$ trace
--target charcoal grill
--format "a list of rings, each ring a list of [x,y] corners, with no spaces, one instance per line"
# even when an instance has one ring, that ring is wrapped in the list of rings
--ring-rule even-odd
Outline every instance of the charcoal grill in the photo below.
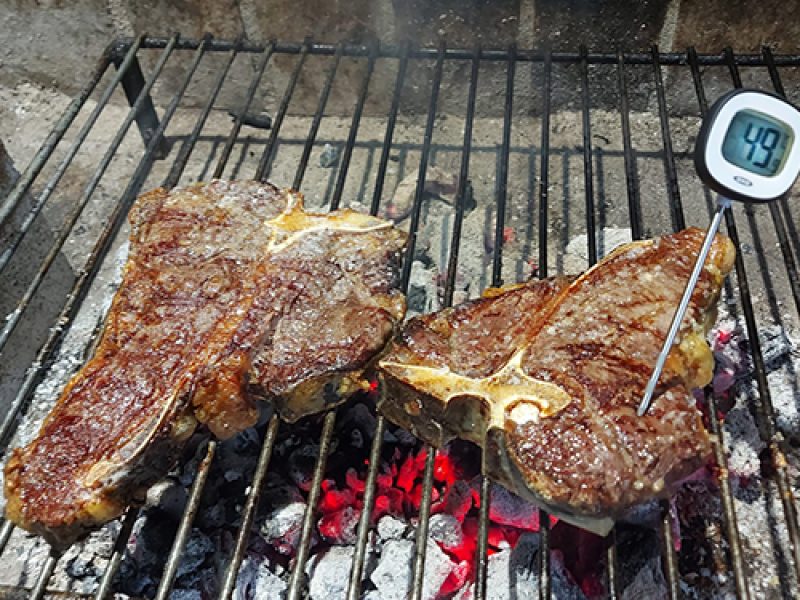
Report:
[[[11,353],[15,327],[27,317],[48,272],[123,144],[136,136],[135,122],[145,146],[94,241],[73,287],[62,297],[62,308],[36,358],[10,399],[0,430],[0,445],[7,447],[90,288],[135,197],[146,182],[171,187],[189,180],[185,170],[193,153],[208,152],[206,176],[270,177],[281,150],[292,147],[300,150],[292,180],[275,182],[301,189],[312,169],[311,156],[326,140],[319,137],[328,102],[345,60],[358,72],[349,125],[338,142],[339,158],[335,171],[313,173],[331,210],[340,206],[347,190],[358,189],[349,179],[354,152],[370,152],[359,194],[374,215],[391,195],[386,183],[394,151],[417,153],[419,165],[409,224],[411,235],[401,283],[408,291],[426,203],[425,184],[430,164],[444,148],[436,143],[438,109],[452,98],[453,86],[443,91],[444,71],[451,68],[464,75],[461,88],[463,142],[449,149],[461,154],[445,269],[443,305],[451,305],[456,291],[459,260],[466,252],[488,254],[483,247],[468,247],[461,230],[473,191],[474,152],[494,155],[496,186],[487,208],[495,215],[486,284],[498,285],[515,277],[504,261],[509,220],[511,156],[525,156],[536,175],[524,184],[533,209],[523,225],[530,237],[526,249],[539,277],[551,275],[560,265],[555,255],[561,242],[549,227],[554,211],[570,212],[553,204],[553,161],[571,153],[581,166],[582,178],[563,177],[560,185],[584,185],[571,201],[583,197],[588,264],[597,262],[607,198],[601,177],[609,177],[607,159],[615,158],[624,183],[627,217],[634,240],[687,225],[686,189],[701,186],[679,178],[680,166],[690,158],[689,146],[677,147],[667,90],[679,86],[696,117],[705,113],[711,93],[752,80],[785,95],[782,76],[796,83],[800,55],[775,55],[767,47],[759,54],[737,55],[729,48],[718,54],[662,53],[655,46],[648,52],[558,52],[503,49],[365,45],[270,42],[258,45],[245,40],[189,39],[174,37],[114,40],[0,208],[2,224],[22,212],[22,223],[0,255],[0,269],[16,259],[30,225],[59,189],[60,182],[77,155],[92,154],[87,141],[114,95],[123,92],[130,106],[55,236],[0,333],[0,351]],[[765,445],[761,466],[781,498],[772,517],[787,528],[789,542],[775,541],[780,573],[789,581],[800,577],[800,539],[791,470],[777,423],[759,335],[759,320],[752,292],[764,280],[769,304],[780,301],[770,279],[785,270],[791,308],[800,315],[800,284],[795,263],[800,256],[795,196],[762,209],[744,208],[726,213],[727,233],[738,247],[734,287],[729,290],[744,318],[757,391],[750,407]],[[722,420],[711,418],[724,530],[724,554],[739,598],[751,597],[751,573],[746,562],[728,469]],[[266,427],[259,459],[241,512],[242,521],[218,597],[230,598],[246,548],[279,430],[287,426],[273,416]],[[324,415],[319,452],[287,596],[293,600],[304,597],[306,564],[337,411]],[[218,445],[210,441],[189,493],[189,497],[165,565],[157,598],[169,595]],[[359,599],[385,421],[378,417],[347,597]],[[203,135],[234,64],[244,61],[252,66],[252,79],[227,134]],[[311,58],[321,63],[316,110],[306,124],[305,138],[282,134],[300,78],[309,77]],[[405,88],[415,69],[427,87],[421,142],[411,143],[397,140]],[[201,65],[215,71],[214,82],[197,111],[197,121],[188,133],[172,138],[167,131]],[[499,139],[485,145],[473,140],[479,85],[484,79],[498,85]],[[661,505],[662,566],[670,598],[684,595],[668,502]],[[393,86],[382,115],[383,140],[359,141],[362,121],[377,74]],[[486,598],[489,483],[482,479],[475,596]],[[267,81],[284,83],[283,91],[267,102],[272,118],[271,130],[243,135],[260,89]],[[138,511],[131,508],[123,519],[114,550],[95,596],[108,597]],[[581,138],[569,148],[552,146],[554,107],[575,109]],[[621,131],[621,152],[605,149],[602,136],[593,135],[595,104],[614,113]],[[639,149],[631,113],[653,101],[653,136],[660,136],[656,151]],[[427,540],[436,451],[427,454],[417,540]],[[664,196],[644,198],[640,162],[647,159],[663,163]],[[539,589],[542,598],[551,597],[549,519],[542,518]],[[621,597],[617,548],[613,531],[607,544],[605,585],[608,598]],[[412,598],[421,599],[427,544],[417,542],[413,565]],[[51,554],[37,575],[31,596],[42,598],[59,559]],[[166,65],[183,70],[158,115],[152,96],[165,93]],[[530,126],[525,118],[538,119],[537,137],[525,147],[513,139],[512,130]],[[769,264],[763,239],[776,238],[781,260]],[[254,172],[242,170],[248,150],[261,152]],[[0,530],[0,549],[5,549],[14,527],[6,521]],[[706,394],[712,416],[719,414],[713,394]],[[518,94],[520,76],[528,79],[526,94]],[[291,65],[287,72],[276,72],[279,59]],[[660,205],[656,218],[648,207]],[[578,86],[565,98],[570,84]]]

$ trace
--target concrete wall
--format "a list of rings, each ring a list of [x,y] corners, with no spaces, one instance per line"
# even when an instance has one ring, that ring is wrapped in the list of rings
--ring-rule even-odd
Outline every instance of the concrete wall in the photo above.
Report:
[[[505,46],[512,43],[525,48],[549,46],[556,50],[574,50],[582,43],[595,50],[642,50],[657,42],[663,50],[683,50],[690,44],[702,51],[716,52],[728,44],[738,51],[758,51],[763,43],[781,52],[797,52],[800,46],[800,20],[796,15],[800,4],[795,0],[685,0],[655,1],[639,0],[134,0],[6,0],[0,3],[0,85],[13,85],[26,80],[74,94],[109,40],[115,36],[146,32],[153,35],[169,35],[177,31],[196,38],[207,32],[226,39],[242,34],[252,40],[278,39],[298,41],[311,34],[318,40],[364,42],[375,39],[394,44],[409,38],[418,45],[435,45],[442,34],[453,46]],[[254,71],[254,60],[237,60],[219,105],[236,109]],[[265,104],[279,96],[294,58],[277,57],[257,102]],[[325,70],[307,69],[298,87],[300,101],[291,110],[300,113],[312,111]],[[361,66],[344,63],[339,77],[352,82],[341,101],[335,90],[328,107],[333,112],[347,113],[352,107],[352,89],[361,78]],[[375,101],[385,111],[384,96],[391,90],[392,76],[383,70],[372,83],[368,115]],[[202,103],[214,69],[202,69],[186,100],[189,105]],[[410,92],[414,109],[414,90],[420,88],[418,105],[424,104],[430,72],[423,68],[411,75]],[[497,89],[503,89],[503,73],[486,72],[487,81],[496,81]],[[176,80],[180,68],[169,65],[165,82]],[[445,105],[450,96],[463,98],[462,89],[443,94]],[[535,95],[535,89],[518,91],[523,97]],[[639,84],[634,73],[630,86],[635,90]],[[577,83],[568,79],[560,84],[569,88]],[[167,98],[170,91],[168,82],[161,90]],[[613,80],[599,86],[613,88]]]
[[[300,40],[308,34],[324,41],[364,41],[375,38],[392,44],[409,37],[419,44],[435,44],[441,33],[454,45],[505,45],[513,42],[523,47],[550,45],[556,49],[572,49],[582,42],[595,49],[606,48],[641,49],[660,41],[664,50],[683,49],[692,43],[701,50],[716,51],[729,44],[739,51],[757,50],[765,42],[782,51],[798,51],[800,22],[797,17],[798,3],[792,0],[672,0],[667,2],[639,0],[200,0],[6,0],[0,4],[1,76],[6,81],[15,74],[48,83],[54,81],[66,86],[74,85],[73,76],[85,69],[85,58],[98,55],[111,35],[144,32],[159,36],[178,31],[187,36],[199,36],[208,31],[217,36],[232,38],[241,33],[254,40],[273,38]]]

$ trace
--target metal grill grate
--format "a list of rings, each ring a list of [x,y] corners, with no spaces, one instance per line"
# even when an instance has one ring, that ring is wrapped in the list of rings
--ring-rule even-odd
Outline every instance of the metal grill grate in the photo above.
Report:
[[[254,172],[240,175],[268,179],[281,150],[294,144],[302,148],[291,185],[299,190],[307,175],[331,93],[346,60],[361,69],[346,137],[339,144],[339,163],[325,195],[331,210],[339,207],[348,188],[353,152],[367,150],[378,157],[374,170],[368,161],[362,192],[371,177],[372,193],[362,193],[371,213],[376,215],[389,195],[386,180],[393,149],[419,154],[417,181],[411,207],[408,257],[402,269],[402,287],[408,291],[425,201],[425,183],[434,154],[443,150],[435,142],[445,66],[465,64],[466,96],[462,143],[451,149],[461,154],[446,264],[443,305],[453,304],[460,256],[466,243],[462,230],[465,212],[474,192],[471,177],[476,145],[474,130],[479,83],[487,72],[490,83],[504,82],[500,141],[488,149],[496,155],[496,185],[490,208],[494,215],[491,267],[487,283],[500,286],[511,271],[504,264],[504,235],[508,222],[510,155],[525,154],[538,175],[527,188],[533,209],[525,226],[535,241],[538,275],[545,278],[561,265],[554,258],[551,220],[553,216],[551,159],[564,151],[551,145],[553,105],[575,107],[581,128],[581,142],[571,151],[581,159],[588,264],[595,264],[604,220],[599,213],[609,201],[601,184],[603,158],[614,154],[595,146],[592,111],[599,94],[594,78],[604,68],[617,87],[603,92],[615,96],[622,141],[621,164],[631,237],[639,240],[652,232],[684,228],[687,221],[678,168],[689,154],[676,151],[664,75],[667,68],[670,84],[695,89],[695,115],[707,111],[706,81],[713,70],[715,94],[726,87],[742,85],[741,68],[754,77],[767,77],[778,93],[786,94],[780,72],[800,66],[800,56],[774,55],[766,48],[758,55],[680,53],[590,53],[584,46],[574,53],[533,52],[515,49],[473,49],[392,47],[270,42],[265,45],[212,39],[190,40],[176,36],[166,39],[144,37],[113,42],[0,208],[0,223],[7,224],[31,192],[36,196],[0,257],[0,269],[6,268],[21,247],[27,232],[86,143],[120,85],[131,106],[56,236],[0,332],[0,351],[9,354],[15,329],[25,318],[48,273],[136,121],[146,146],[108,216],[36,359],[14,392],[0,430],[0,444],[6,448],[84,300],[139,190],[154,178],[156,160],[172,156],[167,130],[201,65],[217,72],[190,132],[182,138],[162,185],[172,188],[184,179],[189,158],[211,139],[207,165],[217,157],[212,177],[231,176],[231,158],[252,148],[252,136],[241,136],[258,94],[278,56],[294,60]],[[751,408],[767,451],[762,458],[781,497],[778,518],[788,529],[790,555],[779,569],[800,576],[800,535],[791,476],[771,396],[750,281],[766,281],[768,301],[775,302],[767,259],[763,258],[764,236],[776,236],[796,317],[800,312],[800,283],[795,262],[800,256],[796,197],[769,205],[769,220],[751,208],[726,213],[727,232],[737,246],[735,301],[744,316],[757,389]],[[723,423],[710,419],[728,557],[738,597],[751,597],[750,584],[727,466]],[[219,593],[222,599],[232,595],[280,428],[286,427],[274,415],[267,425],[257,466],[242,511],[239,531]],[[319,452],[287,596],[295,600],[306,594],[304,568],[309,555],[317,505],[338,415],[334,410],[324,416]],[[219,444],[209,440],[164,569],[157,597],[168,598]],[[347,597],[359,599],[386,422],[378,416]],[[432,69],[421,144],[398,142],[397,126],[409,73],[422,64]],[[304,140],[281,135],[300,79],[306,76],[312,56],[326,61],[317,105]],[[227,135],[202,136],[234,64],[252,60],[252,80]],[[428,448],[413,570],[413,599],[421,599],[436,450]],[[662,161],[667,193],[664,223],[648,223],[638,165],[643,158]],[[359,142],[359,131],[376,72],[392,83],[388,109],[382,115],[383,141]],[[642,106],[641,88],[651,92],[661,136],[661,150],[653,153],[638,150],[631,122],[632,105]],[[661,526],[663,572],[671,599],[683,595],[668,502],[663,502]],[[489,483],[482,479],[475,597],[487,597]],[[124,518],[113,553],[95,596],[108,596],[138,512],[131,508]],[[179,62],[184,72],[162,114],[158,115],[151,96],[165,80],[165,66]],[[523,113],[539,119],[540,146],[520,149],[511,134]],[[538,566],[541,598],[550,598],[549,518],[544,517]],[[606,589],[609,598],[621,597],[615,532],[608,537]],[[51,555],[38,575],[32,597],[42,597],[59,558]],[[579,85],[571,101],[555,96],[563,93],[565,72]],[[739,231],[742,227],[758,258],[746,261]],[[525,97],[514,97],[522,70],[532,83]],[[6,521],[0,531],[0,548],[5,548],[14,528]],[[712,416],[718,414],[714,395],[706,394]],[[145,78],[139,61],[153,65]],[[37,183],[44,172],[50,175],[45,184]],[[559,216],[568,215],[569,207],[560,207]],[[729,81],[718,75],[727,68]],[[82,121],[77,133],[64,139]],[[101,80],[108,83],[97,95]]]

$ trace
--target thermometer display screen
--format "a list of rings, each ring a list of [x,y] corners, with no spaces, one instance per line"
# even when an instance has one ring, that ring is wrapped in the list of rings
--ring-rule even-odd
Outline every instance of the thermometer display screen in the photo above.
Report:
[[[785,123],[754,110],[744,109],[736,113],[728,128],[723,141],[722,150],[723,157],[729,162],[752,173],[764,176],[774,176],[782,167],[794,140],[792,129]]]

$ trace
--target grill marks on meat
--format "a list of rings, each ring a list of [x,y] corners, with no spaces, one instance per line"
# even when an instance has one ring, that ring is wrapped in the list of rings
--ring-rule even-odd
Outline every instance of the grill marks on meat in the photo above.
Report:
[[[710,383],[714,361],[704,337],[715,317],[715,306],[724,278],[733,266],[734,249],[727,237],[717,237],[658,387],[654,404],[644,418],[635,412],[705,233],[696,228],[658,239],[624,245],[574,281],[560,278],[492,291],[489,296],[439,313],[412,319],[378,364],[387,389],[380,408],[389,418],[437,446],[457,436],[485,446],[492,476],[515,492],[577,524],[604,533],[630,506],[669,492],[671,486],[701,466],[710,454],[710,442],[690,390]]]
[[[168,192],[160,189],[140,197],[131,212],[131,248],[121,287],[115,296],[96,354],[69,383],[32,443],[12,453],[6,468],[7,517],[24,528],[44,535],[53,545],[64,546],[91,529],[119,515],[128,503],[142,500],[145,490],[173,466],[187,440],[201,421],[219,438],[226,438],[254,424],[258,415],[257,399],[270,399],[285,418],[295,419],[341,401],[362,384],[361,375],[404,315],[404,299],[396,289],[399,260],[406,236],[385,221],[343,209],[323,216],[304,212],[299,196],[281,193],[268,183],[214,181]]]

